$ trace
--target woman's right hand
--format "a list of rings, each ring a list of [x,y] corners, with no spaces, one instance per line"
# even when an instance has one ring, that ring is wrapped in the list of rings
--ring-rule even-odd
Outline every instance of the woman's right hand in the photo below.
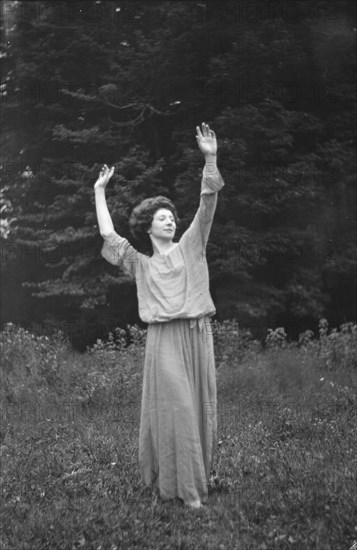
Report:
[[[114,167],[113,165],[111,169],[105,164],[102,168],[99,174],[99,176],[94,186],[95,189],[101,188],[105,189],[114,172]]]

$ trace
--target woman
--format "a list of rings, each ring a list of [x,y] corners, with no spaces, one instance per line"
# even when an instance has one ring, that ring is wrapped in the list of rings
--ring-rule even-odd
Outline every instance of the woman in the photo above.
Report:
[[[111,263],[119,266],[136,280],[140,318],[148,324],[144,367],[139,446],[139,467],[142,480],[148,487],[155,482],[163,499],[179,497],[189,506],[197,508],[207,499],[211,462],[216,443],[217,427],[216,402],[216,381],[213,342],[209,318],[216,312],[209,290],[209,281],[205,252],[217,201],[217,192],[225,185],[217,168],[217,142],[214,132],[204,123],[196,128],[198,145],[206,160],[201,185],[200,204],[194,220],[178,242],[173,242],[178,216],[172,201],[161,196],[147,199],[134,209],[130,222],[134,234],[150,236],[153,252],[151,257],[140,253],[115,232],[105,199],[105,187],[114,173],[105,164],[94,187],[97,214],[100,232],[105,241],[101,255]]]

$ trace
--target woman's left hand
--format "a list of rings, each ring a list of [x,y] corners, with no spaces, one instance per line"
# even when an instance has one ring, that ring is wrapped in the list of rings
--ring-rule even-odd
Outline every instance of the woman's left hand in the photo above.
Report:
[[[210,155],[217,155],[217,142],[216,137],[214,131],[210,129],[208,124],[202,123],[202,132],[199,126],[196,127],[197,134],[196,137],[199,147],[201,151],[205,156]]]

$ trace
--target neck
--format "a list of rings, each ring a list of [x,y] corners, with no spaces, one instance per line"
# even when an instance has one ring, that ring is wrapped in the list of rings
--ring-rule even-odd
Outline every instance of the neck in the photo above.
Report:
[[[167,241],[163,241],[154,237],[153,238],[150,234],[150,237],[153,249],[153,255],[162,254],[164,254],[168,252],[175,247],[177,243],[173,243],[172,240]]]

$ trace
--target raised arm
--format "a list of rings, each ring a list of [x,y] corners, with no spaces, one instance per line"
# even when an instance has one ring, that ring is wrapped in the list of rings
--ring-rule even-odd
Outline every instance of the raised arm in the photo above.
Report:
[[[197,134],[196,138],[199,147],[204,156],[206,161],[206,165],[212,165],[213,169],[216,165],[217,161],[217,142],[215,132],[208,127],[210,126],[202,122],[202,132],[199,126],[196,127]]]
[[[95,194],[95,198],[96,210],[100,234],[104,238],[114,231],[114,227],[112,221],[106,202],[105,191],[107,185],[114,172],[114,166],[110,170],[107,165],[104,165],[94,186]]]
[[[114,166],[110,170],[107,165],[104,165],[94,186],[96,210],[100,233],[104,240],[104,244],[101,253],[106,260],[113,265],[119,266],[130,276],[135,277],[138,263],[142,255],[124,238],[119,235],[115,232],[113,223],[107,206],[105,194],[105,189],[114,172]]]
[[[205,164],[202,175],[200,199],[200,204],[193,221],[187,230],[181,238],[181,244],[189,246],[194,246],[204,256],[209,235],[212,224],[217,202],[217,193],[224,186],[224,182],[220,173],[217,167],[217,142],[215,134],[206,123],[202,123],[202,132],[198,125],[196,128],[197,133],[196,137],[199,147],[205,158]]]

